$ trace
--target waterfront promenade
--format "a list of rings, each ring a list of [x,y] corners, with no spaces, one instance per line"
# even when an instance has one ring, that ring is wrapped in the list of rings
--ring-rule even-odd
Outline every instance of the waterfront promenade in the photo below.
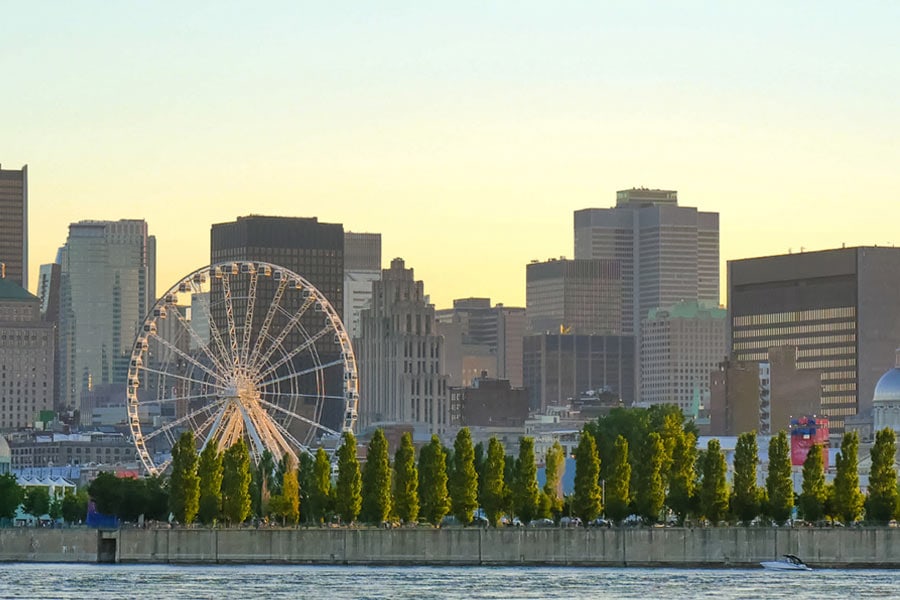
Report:
[[[190,563],[199,564],[260,563],[379,565],[522,565],[672,567],[751,567],[785,553],[797,554],[814,567],[853,568],[900,568],[900,528],[665,528],[536,529],[526,528],[490,529],[464,528],[431,529],[319,528],[123,529],[117,530],[16,528],[0,530],[0,561],[47,562]]]

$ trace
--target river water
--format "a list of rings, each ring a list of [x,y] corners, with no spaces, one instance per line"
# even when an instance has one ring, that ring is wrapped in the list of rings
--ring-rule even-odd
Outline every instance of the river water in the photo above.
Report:
[[[778,573],[761,570],[714,570],[610,568],[414,567],[261,566],[257,565],[215,566],[41,564],[6,563],[0,569],[0,598],[58,598],[62,599],[115,598],[137,598],[153,600],[203,598],[257,600],[276,598],[339,600],[344,599],[461,599],[478,598],[512,600],[535,599],[640,598],[644,600],[687,598],[745,599],[768,598],[814,599],[833,598],[900,598],[900,571],[874,570],[824,570]]]

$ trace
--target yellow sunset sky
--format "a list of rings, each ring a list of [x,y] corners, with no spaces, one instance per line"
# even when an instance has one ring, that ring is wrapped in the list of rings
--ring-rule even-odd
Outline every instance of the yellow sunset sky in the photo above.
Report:
[[[0,164],[7,169],[29,164],[30,288],[35,289],[39,264],[52,261],[72,222],[84,219],[145,218],[158,241],[158,289],[209,261],[209,225],[249,214],[315,217],[353,231],[383,234],[383,263],[402,256],[440,309],[458,297],[485,296],[508,305],[525,305],[525,266],[530,260],[573,255],[573,210],[614,205],[616,190],[642,186],[678,190],[680,204],[720,213],[723,288],[726,260],[839,246],[900,244],[900,41],[900,3],[891,1],[830,2],[447,2],[325,3],[295,2],[20,2],[4,8],[0,53]]]

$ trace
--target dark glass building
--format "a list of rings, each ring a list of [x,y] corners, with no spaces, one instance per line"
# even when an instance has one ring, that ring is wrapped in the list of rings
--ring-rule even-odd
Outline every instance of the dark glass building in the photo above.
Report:
[[[300,275],[321,291],[340,315],[343,311],[344,257],[344,232],[342,224],[321,223],[315,218],[252,216],[240,217],[234,222],[214,224],[211,230],[211,263],[239,260],[267,262],[284,267]],[[253,315],[254,330],[259,330],[267,313],[259,307],[268,307],[273,301],[277,283],[269,278],[261,278],[258,283],[255,308]],[[341,430],[343,404],[340,400],[326,399],[323,421],[330,429]],[[329,335],[315,342],[322,365],[340,358],[340,347]],[[325,388],[333,397],[340,388],[343,375],[339,367],[324,370]],[[300,323],[311,334],[322,328],[321,315],[309,310]],[[220,330],[224,330],[226,319],[223,305],[211,309],[211,318]],[[287,349],[299,346],[305,341],[299,331],[289,335],[285,342]],[[247,307],[238,302],[234,305],[235,319],[242,323]],[[302,299],[294,297],[295,306],[284,306],[286,311],[299,310]],[[235,297],[246,295],[247,289],[234,289]],[[295,368],[301,370],[310,366],[296,363]]]
[[[821,409],[830,419],[832,433],[843,433],[845,418],[858,414],[867,416],[871,413],[873,393],[878,379],[891,364],[900,340],[900,248],[858,247],[730,261],[728,267],[729,343],[733,359],[740,361],[767,362],[770,348],[788,346],[796,348],[797,369],[816,369],[821,371]]]
[[[523,367],[525,388],[529,391],[529,403],[532,410],[542,410],[548,406],[562,406],[578,398],[583,393],[593,390],[609,391],[618,395],[626,406],[631,405],[634,400],[635,363],[634,338],[630,336],[559,334],[541,334],[525,336],[523,346]]]

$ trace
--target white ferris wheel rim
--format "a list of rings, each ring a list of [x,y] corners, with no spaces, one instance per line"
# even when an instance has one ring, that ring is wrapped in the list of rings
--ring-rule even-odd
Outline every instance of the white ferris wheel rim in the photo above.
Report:
[[[244,438],[256,460],[267,449],[278,459],[286,454],[296,460],[300,452],[312,453],[309,442],[317,432],[334,435],[353,430],[356,423],[358,398],[358,371],[351,342],[337,311],[325,296],[304,277],[286,268],[268,262],[239,260],[212,264],[193,271],[170,287],[151,308],[136,335],[129,364],[126,392],[127,415],[137,454],[146,471],[155,475],[165,471],[169,460],[156,460],[147,443],[164,435],[162,446],[171,449],[181,431],[191,428],[201,448],[213,441],[222,449]],[[220,331],[211,315],[213,305],[207,301],[205,320],[210,329],[207,341],[177,308],[180,295],[208,292],[214,279],[220,281],[222,298],[216,308],[225,311],[224,331]],[[142,426],[142,409],[171,403],[189,407],[184,414],[145,433]],[[325,399],[343,401],[342,424],[339,432],[321,423]],[[162,321],[170,316],[179,323],[175,329],[198,349],[186,351],[160,334]],[[256,306],[256,288],[260,278],[271,278],[276,291],[267,307]],[[324,371],[337,366],[344,367],[340,395],[324,388]],[[322,364],[316,343],[331,335],[340,357]],[[324,316],[324,327],[308,332],[301,321],[311,310]],[[171,354],[163,365],[152,363],[149,356],[151,343],[158,344],[162,353]],[[287,427],[295,420],[307,427],[307,441],[298,440]],[[314,401],[313,419],[298,413],[298,403]],[[300,333],[304,341],[290,349],[284,344],[291,333]],[[247,284],[247,294],[235,296],[232,290],[233,279]],[[301,305],[294,312],[281,305],[286,293]],[[156,398],[150,398],[142,387],[154,378],[157,383]],[[311,365],[299,371],[295,369],[294,358],[304,355]],[[236,301],[242,301],[245,311],[243,323],[233,314]],[[253,340],[254,316],[266,314]],[[308,393],[302,382],[315,383],[315,394]],[[279,327],[273,322],[279,317],[287,323]]]

